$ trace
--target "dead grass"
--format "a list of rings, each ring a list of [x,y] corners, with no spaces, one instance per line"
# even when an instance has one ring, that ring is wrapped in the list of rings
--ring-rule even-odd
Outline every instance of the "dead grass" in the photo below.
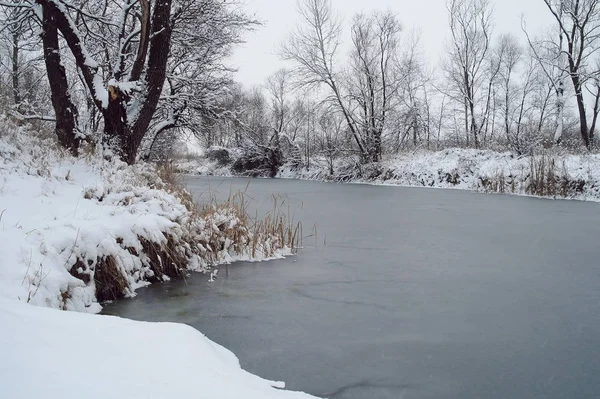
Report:
[[[148,264],[154,275],[149,280],[152,282],[164,281],[164,276],[171,277],[181,276],[185,271],[188,261],[188,257],[179,249],[179,245],[173,236],[169,234],[165,235],[166,241],[164,244],[158,244],[150,241],[142,237],[138,237],[142,246],[144,254],[148,257]]]
[[[526,188],[526,192],[531,195],[557,197],[569,197],[582,192],[586,182],[573,180],[569,177],[564,160],[560,168],[558,168],[556,158],[549,154],[544,154],[538,157],[530,157],[530,172]]]
[[[117,299],[125,297],[130,287],[122,269],[114,256],[110,255],[101,258],[95,263],[93,275],[96,292],[95,292],[98,302]]]
[[[184,187],[182,176],[173,164],[169,163],[165,163],[157,166],[157,172],[161,182],[158,184],[159,188],[163,189],[177,197],[189,212],[199,213],[199,209],[192,196]]]
[[[249,199],[245,192],[240,191],[229,196],[224,202],[219,203],[214,196],[204,206],[201,210],[201,216],[206,220],[213,223],[210,230],[211,234],[207,244],[212,253],[223,250],[229,245],[233,246],[233,251],[240,254],[249,249],[251,257],[273,257],[277,251],[286,248],[294,251],[302,245],[302,224],[294,221],[289,208],[287,200],[280,196],[273,195],[272,200],[272,207],[262,218],[257,214],[252,218],[248,212]],[[223,218],[228,213],[234,217],[235,223],[231,223],[231,219]]]
[[[491,177],[480,177],[480,183],[483,188],[485,192],[498,193],[505,193],[506,185],[506,181],[504,171],[499,171],[495,176]]]
[[[124,270],[120,266],[119,260],[114,256],[110,255],[97,258],[95,262],[91,261],[86,262],[78,257],[70,270],[70,274],[87,284],[94,280],[96,298],[99,302],[123,298],[131,290]],[[156,243],[138,235],[145,259],[145,266],[149,267],[153,274],[146,279],[152,283],[163,281],[165,276],[174,277],[182,275],[185,271],[189,258],[181,251],[181,247],[177,240],[171,235],[165,235],[165,243]],[[134,256],[141,256],[135,248],[127,247],[128,252]],[[123,241],[118,238],[117,243],[122,245]],[[65,291],[65,297],[71,294]]]
[[[489,177],[480,177],[480,185],[485,192],[506,193],[523,193],[536,196],[547,197],[570,198],[583,193],[586,183],[584,180],[571,178],[567,170],[564,160],[559,164],[558,158],[551,153],[547,152],[540,155],[529,157],[529,167],[522,170],[520,174],[513,174],[505,175],[504,171],[500,171],[496,175]]]

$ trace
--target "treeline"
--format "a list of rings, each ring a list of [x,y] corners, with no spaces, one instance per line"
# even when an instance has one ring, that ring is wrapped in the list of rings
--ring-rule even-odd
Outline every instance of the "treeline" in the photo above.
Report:
[[[575,150],[593,150],[600,102],[600,0],[541,0],[554,21],[545,32],[529,32],[524,21],[522,34],[495,32],[491,0],[450,0],[446,3],[450,34],[441,63],[435,65],[423,55],[418,34],[404,29],[400,16],[386,10],[360,14],[342,22],[328,0],[299,0],[300,23],[277,49],[290,68],[277,71],[260,87],[246,89],[234,80],[225,60],[244,33],[258,24],[242,12],[235,1],[200,0],[153,2],[138,0],[103,2],[43,0],[3,2],[2,59],[0,105],[16,118],[55,121],[55,129],[62,143],[76,151],[80,140],[92,139],[118,148],[122,158],[130,163],[141,157],[157,159],[172,156],[180,136],[195,135],[206,148],[215,146],[236,148],[236,168],[273,174],[284,163],[305,167],[317,156],[326,161],[332,172],[335,160],[342,157],[355,159],[358,164],[378,162],[385,155],[416,148],[438,149],[452,146],[509,150],[521,155],[557,145]],[[350,24],[349,37],[343,37],[345,24]]]
[[[574,150],[593,150],[600,98],[600,5],[598,1],[544,1],[555,22],[544,34],[529,32],[525,29],[520,37],[513,33],[497,34],[493,31],[493,8],[489,0],[450,0],[447,4],[450,33],[444,57],[438,69],[431,68],[421,51],[418,34],[403,30],[399,17],[389,11],[355,15],[350,22],[350,37],[342,38],[343,24],[327,0],[304,0],[299,3],[301,22],[278,49],[283,60],[291,61],[292,68],[281,70],[270,76],[262,87],[245,90],[237,85],[221,103],[225,118],[218,118],[201,133],[202,145],[242,148],[240,165],[251,169],[262,164],[267,171],[285,162],[310,167],[311,156],[317,156],[326,161],[332,173],[335,158],[354,156],[359,163],[378,162],[382,156],[416,148],[470,147],[512,151],[519,155],[558,145]],[[352,44],[349,53],[344,54],[341,49],[342,41]]]

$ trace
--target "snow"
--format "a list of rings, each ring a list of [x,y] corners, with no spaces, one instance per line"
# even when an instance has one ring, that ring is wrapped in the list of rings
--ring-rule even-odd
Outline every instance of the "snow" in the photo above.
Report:
[[[108,108],[108,92],[104,85],[102,78],[99,74],[95,74],[93,80],[94,90],[96,99],[101,102],[103,108]]]
[[[306,394],[275,389],[284,387],[283,383],[264,380],[243,370],[234,354],[208,339],[193,328],[183,324],[138,322],[115,317],[66,312],[23,304],[13,300],[0,299],[0,349],[0,397],[13,399],[26,398],[128,398],[181,398],[242,399],[275,399],[312,398]]]
[[[186,234],[198,239],[198,246],[203,247],[202,240],[223,226],[236,227],[238,219],[225,209],[217,209],[202,218],[193,218],[181,199],[162,185],[154,169],[144,164],[129,166],[116,160],[107,161],[93,155],[85,155],[75,158],[55,147],[53,136],[26,131],[0,116],[0,286],[0,398],[195,398],[262,399],[311,398],[306,394],[280,390],[286,384],[262,379],[243,370],[234,355],[189,326],[169,323],[149,323],[93,314],[102,309],[96,298],[93,274],[87,283],[68,272],[77,259],[84,260],[77,270],[81,274],[101,256],[113,256],[133,295],[136,288],[147,284],[147,278],[152,274],[139,237],[158,243],[164,241],[167,232],[185,249],[190,262],[188,270],[211,272],[207,279],[213,280],[218,271],[189,247],[191,240],[182,240]],[[234,252],[232,242],[224,237],[222,251],[210,255],[216,263],[245,259],[257,260],[266,253],[264,248],[251,258],[250,249]],[[274,256],[280,256],[286,250],[278,250]],[[265,247],[274,246],[267,239]]]
[[[563,179],[571,184],[582,183],[581,190],[570,189],[567,195],[556,194],[551,197],[596,201],[600,201],[600,154],[574,154],[551,152],[541,155],[518,157],[508,152],[497,152],[489,150],[461,149],[454,148],[435,152],[424,151],[398,156],[384,161],[381,167],[381,174],[372,180],[378,184],[451,188],[487,192],[493,191],[521,195],[529,195],[528,186],[531,182],[532,161],[538,164],[544,160],[548,166],[550,162],[555,162],[555,173],[559,179]],[[499,183],[501,188],[491,188],[490,184]]]
[[[118,87],[123,93],[130,94],[137,90],[139,90],[140,84],[139,82],[120,82],[113,78],[111,78],[108,82],[108,86]]]

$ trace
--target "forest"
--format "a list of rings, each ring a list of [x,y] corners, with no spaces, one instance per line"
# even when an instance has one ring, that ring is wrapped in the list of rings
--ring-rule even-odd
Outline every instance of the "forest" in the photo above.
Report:
[[[121,1],[5,0],[1,2],[0,63],[0,109],[14,120],[55,133],[60,144],[76,155],[88,148],[99,148],[131,164],[141,159],[159,161],[177,159],[189,153],[189,139],[218,158],[235,158],[234,171],[275,176],[283,164],[308,169],[315,156],[326,162],[332,175],[336,159],[352,160],[358,166],[381,161],[384,157],[416,149],[437,150],[456,147],[509,151],[520,157],[557,147],[572,152],[594,151],[600,100],[600,8],[598,0],[542,0],[554,23],[542,32],[530,32],[524,18],[521,32],[495,32],[493,6],[490,0],[447,0],[446,5],[450,35],[439,63],[425,59],[417,27],[406,28],[400,16],[385,10],[356,14],[349,20],[341,20],[329,0],[300,0],[296,7],[302,22],[291,30],[275,50],[287,66],[274,73],[259,87],[249,87],[235,80],[235,70],[228,64],[231,54],[249,32],[261,28],[261,23],[235,0],[129,0]],[[342,37],[349,25],[350,36]]]

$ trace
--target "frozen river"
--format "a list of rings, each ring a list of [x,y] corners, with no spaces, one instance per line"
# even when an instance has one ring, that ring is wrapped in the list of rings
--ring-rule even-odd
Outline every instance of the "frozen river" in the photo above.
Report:
[[[228,278],[221,269],[218,280],[208,284],[206,276],[200,275],[139,290],[136,299],[118,301],[106,307],[104,312],[140,320],[183,322],[195,327],[212,339],[235,352],[246,370],[269,379],[286,381],[288,388],[330,398],[597,398],[600,394],[600,204],[570,201],[557,201],[456,191],[323,183],[286,180],[254,180],[238,179],[190,178],[186,184],[198,199],[206,198],[208,189],[223,197],[240,188],[254,198],[249,207],[264,213],[273,194],[286,194],[297,219],[303,222],[306,235],[316,223],[318,236],[304,240],[305,248],[296,257],[264,263],[230,265]]]

